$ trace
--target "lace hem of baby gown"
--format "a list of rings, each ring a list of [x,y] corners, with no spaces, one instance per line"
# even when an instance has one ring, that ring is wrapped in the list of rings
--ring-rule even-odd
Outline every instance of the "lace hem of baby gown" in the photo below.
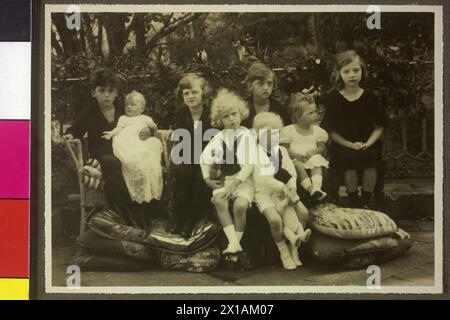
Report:
[[[144,175],[141,169],[135,168],[124,168],[124,175],[125,179],[131,199],[136,202],[140,204],[144,202],[150,202],[153,198],[158,200],[161,198],[163,181],[162,183],[162,173],[160,177],[155,173],[151,173],[151,174],[155,180],[155,184],[146,180],[149,179]],[[147,183],[148,185],[149,190],[146,190]],[[160,183],[161,187],[158,186]]]

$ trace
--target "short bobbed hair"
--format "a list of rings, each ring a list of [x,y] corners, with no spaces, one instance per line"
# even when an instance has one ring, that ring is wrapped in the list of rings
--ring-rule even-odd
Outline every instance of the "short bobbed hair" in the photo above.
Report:
[[[241,116],[241,120],[247,119],[249,115],[249,109],[246,102],[239,96],[233,92],[229,90],[224,88],[220,88],[216,96],[213,100],[211,106],[211,122],[214,127],[221,128],[223,127],[222,117],[222,113],[234,107],[237,107]]]
[[[357,52],[353,50],[349,50],[344,52],[338,53],[335,58],[335,63],[334,68],[331,75],[331,82],[335,88],[339,90],[344,89],[345,85],[341,77],[340,72],[342,68],[351,63],[356,59],[360,62],[362,73],[361,82],[367,81],[368,77],[368,71],[367,66],[363,59],[359,56]]]
[[[253,123],[253,129],[259,130],[259,129],[267,127],[271,129],[277,129],[279,130],[284,126],[281,118],[279,115],[272,112],[262,112],[257,114],[254,118]]]
[[[273,88],[275,89],[277,85],[277,78],[275,74],[271,68],[267,65],[261,62],[255,62],[248,68],[246,77],[243,82],[246,86],[247,92],[246,92],[250,97],[252,94],[251,88],[254,81],[257,80],[263,81],[271,75],[273,75]]]
[[[183,89],[192,89],[192,84],[197,81],[199,82],[202,90],[202,98],[203,104],[207,104],[208,99],[210,98],[212,91],[208,81],[204,78],[194,73],[190,73],[184,75],[180,80],[175,90],[175,94],[178,100],[182,103],[184,102],[183,97]]]

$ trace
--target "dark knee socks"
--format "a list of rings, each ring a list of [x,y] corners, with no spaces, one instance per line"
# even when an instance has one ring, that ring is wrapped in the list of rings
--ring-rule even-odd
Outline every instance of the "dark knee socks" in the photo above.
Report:
[[[372,197],[372,192],[370,192],[362,191],[361,199],[359,196],[357,191],[354,192],[348,193],[349,205],[349,207],[354,208],[360,208],[360,207],[364,208],[368,208]]]
[[[372,195],[372,192],[370,192],[362,191],[361,202],[362,207],[364,208],[368,208],[369,206]]]
[[[360,207],[360,198],[357,191],[353,192],[348,193],[349,205],[349,207],[353,208],[357,208]]]

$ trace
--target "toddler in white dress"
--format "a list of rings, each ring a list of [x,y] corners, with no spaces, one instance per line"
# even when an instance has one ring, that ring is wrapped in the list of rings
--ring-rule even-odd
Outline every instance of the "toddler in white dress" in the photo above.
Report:
[[[315,124],[317,119],[316,105],[312,96],[304,95],[301,94],[294,97],[291,102],[291,107],[294,123],[283,128],[280,134],[280,144],[285,144],[294,163],[302,187],[310,193],[315,198],[321,200],[327,195],[322,189],[322,183],[323,179],[322,172],[322,167],[327,168],[329,163],[323,156],[326,149],[326,143],[328,139],[328,135],[326,131]],[[311,177],[306,171],[310,171]]]
[[[157,138],[153,136],[144,140],[139,139],[139,132],[146,126],[156,134],[157,126],[151,117],[142,114],[145,107],[145,99],[143,95],[137,91],[133,91],[125,97],[125,114],[119,118],[116,128],[111,131],[107,131],[103,132],[103,138],[108,139],[113,139],[112,143],[114,155],[121,161],[122,167],[122,171],[131,199],[138,203],[149,202],[153,199],[160,200],[163,187],[161,156],[163,149],[161,141]]]

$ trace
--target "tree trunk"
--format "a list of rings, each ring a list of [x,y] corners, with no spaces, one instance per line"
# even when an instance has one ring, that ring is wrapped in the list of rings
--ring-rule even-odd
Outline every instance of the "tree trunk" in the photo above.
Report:
[[[95,48],[95,40],[92,32],[91,23],[90,17],[86,14],[82,14],[81,19],[82,17],[82,29],[84,34],[85,40],[86,53],[88,58],[92,58],[94,56]]]
[[[145,49],[145,43],[146,33],[144,21],[144,14],[142,13],[136,13],[134,17],[134,23],[133,28],[135,32],[136,38],[136,48],[139,53],[143,53]]]
[[[171,23],[168,21],[166,25],[146,43],[146,49],[145,49],[147,56],[151,51],[158,43],[160,39],[172,33],[178,28],[183,25],[185,25],[197,19],[204,14],[202,13],[195,13],[191,15],[187,15],[181,18],[180,18],[176,21]]]
[[[71,30],[67,28],[66,18],[64,13],[55,13],[51,15],[63,45],[63,50],[66,57],[78,54],[81,50],[79,41],[77,37],[77,33],[76,30]]]
[[[319,13],[310,13],[307,19],[307,28],[310,34],[310,36],[311,44],[315,47],[317,54],[318,57],[322,57],[323,52],[323,48],[319,30],[318,29]]]
[[[98,35],[97,39],[98,49],[98,54],[99,56],[103,56],[102,47],[103,49],[103,23],[101,18],[99,16],[98,21]]]
[[[52,30],[51,35],[51,44],[54,49],[55,49],[58,55],[64,54],[63,48],[61,46],[58,41],[56,37],[56,33]]]

